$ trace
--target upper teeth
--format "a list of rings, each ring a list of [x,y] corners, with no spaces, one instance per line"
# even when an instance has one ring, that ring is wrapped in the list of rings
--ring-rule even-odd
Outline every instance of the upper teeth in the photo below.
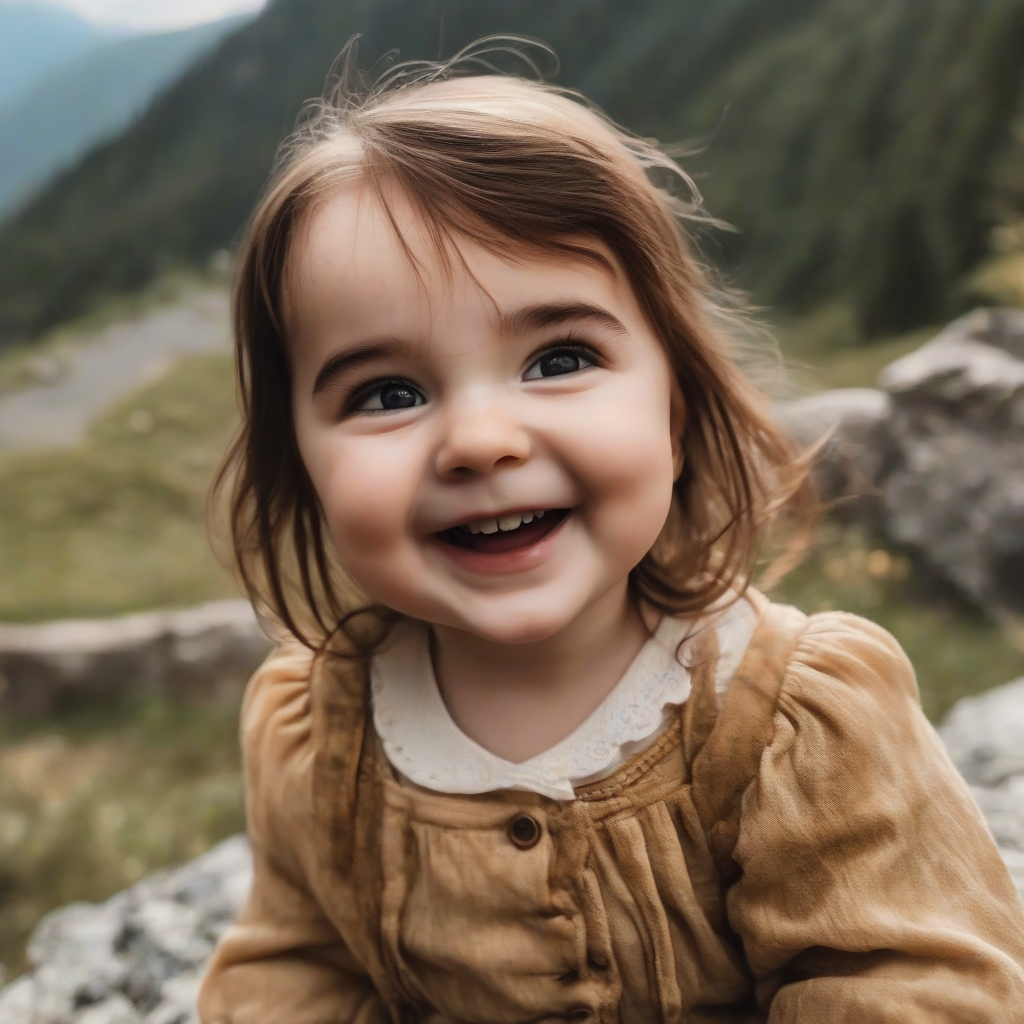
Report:
[[[474,534],[492,534],[501,531],[510,531],[516,529],[522,524],[527,524],[544,516],[544,509],[531,511],[510,513],[499,516],[481,519],[465,524],[460,527]]]

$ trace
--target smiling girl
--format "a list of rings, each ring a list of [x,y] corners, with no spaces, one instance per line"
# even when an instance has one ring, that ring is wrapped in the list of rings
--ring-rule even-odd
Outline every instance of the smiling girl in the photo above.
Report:
[[[236,553],[255,602],[293,635],[250,682],[242,718],[255,876],[248,906],[218,948],[199,1001],[205,1024],[292,1024],[765,1021],[781,1024],[1024,1020],[1024,912],[982,819],[920,710],[912,669],[892,637],[869,622],[837,612],[809,617],[769,602],[749,586],[758,545],[779,514],[798,524],[808,505],[805,465],[771,421],[767,404],[730,359],[729,319],[683,231],[695,213],[653,181],[686,178],[654,145],[626,134],[574,95],[512,77],[447,77],[437,70],[339,107],[328,106],[302,132],[254,216],[241,255],[235,309],[244,427],[232,454]]]

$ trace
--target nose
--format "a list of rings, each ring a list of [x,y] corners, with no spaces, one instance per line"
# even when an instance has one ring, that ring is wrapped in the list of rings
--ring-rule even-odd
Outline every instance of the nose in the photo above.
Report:
[[[436,455],[435,466],[438,475],[444,477],[461,476],[472,473],[485,474],[504,466],[510,467],[526,461],[530,454],[530,437],[520,422],[500,402],[483,400],[480,395],[473,399],[461,402],[451,408],[445,424],[445,433]]]

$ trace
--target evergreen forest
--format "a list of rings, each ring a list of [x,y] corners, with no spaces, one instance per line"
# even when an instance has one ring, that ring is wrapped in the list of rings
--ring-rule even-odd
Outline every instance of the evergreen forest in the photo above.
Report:
[[[233,245],[304,100],[320,94],[336,54],[358,32],[360,65],[371,72],[391,59],[447,57],[475,39],[493,33],[515,33],[543,40],[558,54],[555,82],[581,90],[631,130],[697,151],[683,162],[697,179],[710,211],[736,228],[716,239],[713,257],[760,302],[795,313],[838,298],[850,306],[861,338],[907,330],[955,314],[966,302],[964,281],[988,252],[993,229],[1024,217],[1024,0],[568,0],[272,0],[261,16],[227,38],[160,96],[125,133],[91,151],[0,227],[0,348],[25,341],[116,296],[133,293],[173,267],[204,267],[214,253]]]

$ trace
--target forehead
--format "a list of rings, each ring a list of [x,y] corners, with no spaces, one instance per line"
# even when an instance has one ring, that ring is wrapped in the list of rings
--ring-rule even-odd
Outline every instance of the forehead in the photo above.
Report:
[[[341,190],[314,207],[297,227],[290,249],[285,286],[285,312],[290,338],[321,326],[324,318],[343,318],[347,327],[358,334],[376,328],[381,317],[391,321],[412,315],[433,315],[440,303],[488,303],[497,317],[506,308],[546,297],[563,299],[575,296],[609,304],[632,302],[632,295],[616,258],[597,241],[581,243],[587,254],[577,256],[539,247],[527,250],[516,240],[495,238],[493,244],[484,245],[462,236],[442,234],[427,223],[407,197],[397,189],[388,194],[385,207],[366,186],[354,185]]]

